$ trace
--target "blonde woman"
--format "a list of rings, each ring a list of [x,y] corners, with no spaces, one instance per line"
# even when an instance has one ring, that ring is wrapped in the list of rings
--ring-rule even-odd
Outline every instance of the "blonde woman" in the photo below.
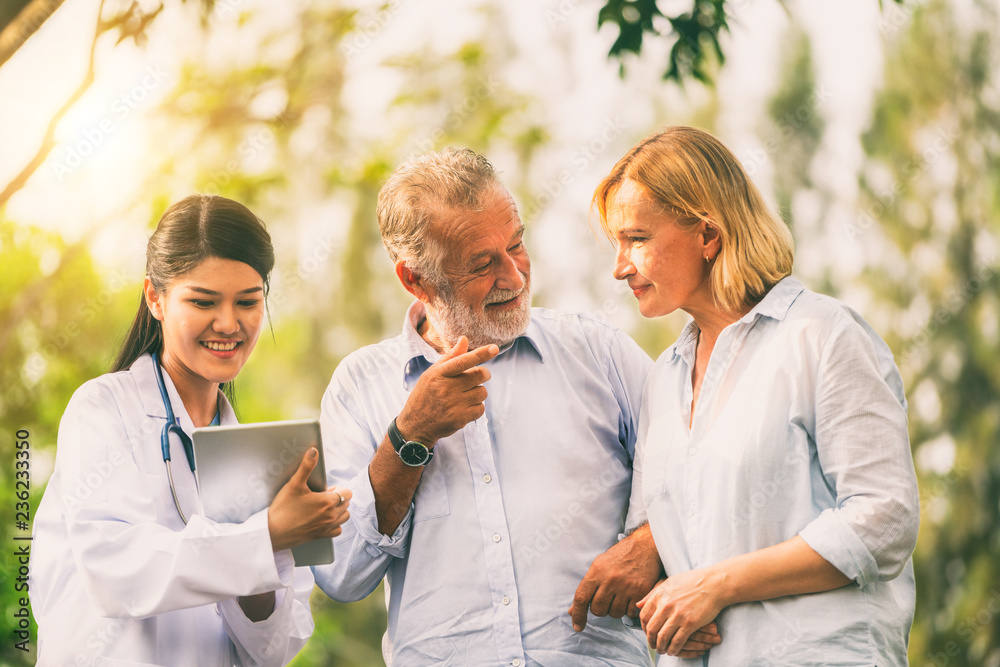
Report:
[[[907,433],[906,405],[900,376],[889,348],[857,313],[832,298],[813,293],[792,276],[793,246],[789,231],[767,205],[733,154],[714,136],[692,127],[670,127],[639,142],[598,187],[593,200],[602,226],[617,247],[614,277],[628,282],[645,317],[657,317],[681,309],[693,317],[676,342],[659,357],[644,389],[634,470],[631,512],[645,509],[667,576],[638,605],[649,644],[663,655],[659,664],[692,664],[675,657],[693,631],[716,619],[723,641],[698,661],[711,665],[904,665],[914,606],[914,583],[911,560],[919,521],[918,493]]]

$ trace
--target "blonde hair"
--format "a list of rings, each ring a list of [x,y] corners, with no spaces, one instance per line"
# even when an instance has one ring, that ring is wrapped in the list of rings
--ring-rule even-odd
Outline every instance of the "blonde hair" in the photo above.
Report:
[[[794,256],[794,243],[789,229],[769,207],[735,156],[714,136],[697,128],[673,125],[640,141],[620,160],[595,191],[593,203],[605,234],[612,238],[607,216],[609,203],[625,180],[632,180],[674,217],[679,226],[690,229],[702,222],[710,223],[720,233],[721,248],[711,272],[711,286],[717,304],[728,312],[737,311],[757,303],[778,282],[791,273]]]
[[[443,251],[428,232],[434,217],[444,209],[480,210],[486,194],[502,186],[495,169],[487,159],[471,150],[448,147],[438,152],[431,152],[413,156],[394,170],[378,195],[376,212],[383,244],[394,262],[402,259],[413,269],[439,285],[443,280],[441,269]]]

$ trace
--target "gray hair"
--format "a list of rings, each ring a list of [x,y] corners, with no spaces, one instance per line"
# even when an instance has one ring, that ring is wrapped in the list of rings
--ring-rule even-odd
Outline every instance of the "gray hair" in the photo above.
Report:
[[[443,209],[481,210],[484,196],[497,187],[502,187],[495,169],[487,159],[471,150],[448,147],[440,151],[415,155],[397,167],[379,192],[376,211],[382,240],[393,262],[403,259],[409,267],[423,274],[426,278],[439,285],[444,282],[441,270],[443,251],[427,231],[436,215]]]

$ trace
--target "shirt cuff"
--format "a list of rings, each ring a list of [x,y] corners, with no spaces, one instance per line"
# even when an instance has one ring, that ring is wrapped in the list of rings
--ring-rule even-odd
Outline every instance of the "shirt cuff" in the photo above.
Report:
[[[630,507],[626,517],[625,531],[627,535],[648,522],[648,517],[645,508],[637,509]]]
[[[848,577],[862,586],[878,581],[878,566],[873,556],[851,526],[840,517],[836,509],[827,509],[807,525],[799,534],[813,550]]]
[[[243,527],[251,533],[260,533],[260,538],[253,541],[254,549],[252,553],[248,554],[248,558],[254,562],[260,578],[260,586],[263,591],[275,590],[291,584],[293,574],[294,562],[289,551],[275,553],[272,548],[268,524],[268,510],[264,509],[254,514],[243,523]],[[292,563],[292,570],[287,567],[285,558]]]
[[[392,535],[384,535],[378,529],[378,521],[375,509],[375,499],[367,467],[366,465],[349,485],[352,493],[351,506],[351,520],[358,534],[365,541],[365,549],[371,556],[376,557],[384,553],[397,558],[405,557],[407,551],[413,512],[412,502],[399,525]]]
[[[259,640],[263,631],[280,626],[287,621],[287,617],[291,610],[291,606],[294,601],[294,595],[285,595],[285,589],[280,589],[275,592],[274,608],[267,618],[255,622],[248,618],[239,603],[239,598],[231,598],[219,602],[220,610],[225,616],[236,637],[244,647],[251,648],[254,642]]]
[[[277,608],[281,606],[284,598],[286,589],[294,585],[295,565],[294,558],[290,549],[286,549],[278,552],[274,552],[274,559],[281,587],[275,590],[276,597],[275,606]]]

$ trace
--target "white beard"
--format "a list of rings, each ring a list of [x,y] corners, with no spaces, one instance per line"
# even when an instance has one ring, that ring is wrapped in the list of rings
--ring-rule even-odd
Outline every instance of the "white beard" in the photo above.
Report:
[[[453,344],[463,335],[468,338],[470,350],[489,344],[496,344],[503,347],[525,332],[530,320],[530,282],[527,275],[521,274],[525,284],[520,292],[509,290],[494,289],[487,295],[478,313],[471,307],[455,299],[450,289],[441,290],[432,299],[426,310],[427,321],[443,340]],[[515,310],[486,315],[485,305],[511,300],[518,295],[522,296],[520,303]]]

